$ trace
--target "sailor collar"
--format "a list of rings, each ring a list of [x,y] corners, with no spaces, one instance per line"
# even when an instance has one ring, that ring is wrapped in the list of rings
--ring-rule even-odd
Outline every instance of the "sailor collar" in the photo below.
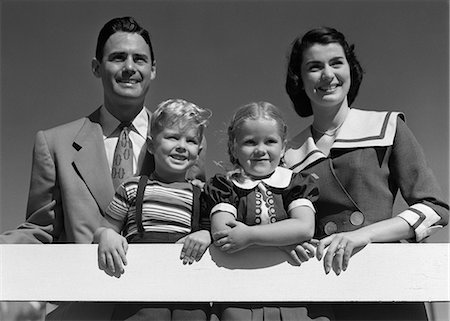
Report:
[[[395,137],[397,122],[397,117],[404,119],[404,115],[399,112],[373,111],[368,111],[351,108],[330,149],[341,149],[371,147],[383,147],[392,145]],[[327,157],[317,147],[312,136],[311,126],[309,126],[289,142],[288,148],[284,157],[286,163],[291,165],[290,168],[299,171],[319,159]]]
[[[239,181],[233,178],[231,180],[234,185],[242,189],[247,190],[251,190],[255,188],[258,184],[262,182],[266,185],[275,188],[284,188],[288,187],[291,181],[292,176],[293,172],[289,169],[281,167],[277,167],[272,175],[267,178],[261,180],[257,180],[247,177]]]

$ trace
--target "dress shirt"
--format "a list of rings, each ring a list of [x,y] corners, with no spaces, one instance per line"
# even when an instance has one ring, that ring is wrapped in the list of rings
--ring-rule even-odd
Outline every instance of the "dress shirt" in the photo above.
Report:
[[[132,129],[129,134],[131,140],[133,145],[133,174],[135,175],[139,173],[143,163],[147,148],[146,141],[149,123],[149,116],[145,108],[142,108],[141,112],[136,116],[132,122]],[[114,153],[120,131],[118,128],[120,121],[113,116],[103,105],[100,110],[100,121],[103,131],[103,135],[106,153],[110,170],[112,169],[112,165]]]

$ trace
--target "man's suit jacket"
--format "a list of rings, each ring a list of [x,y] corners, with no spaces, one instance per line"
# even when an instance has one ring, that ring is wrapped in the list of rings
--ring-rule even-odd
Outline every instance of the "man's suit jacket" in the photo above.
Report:
[[[6,232],[0,235],[0,243],[91,243],[95,231],[101,224],[104,212],[114,195],[114,190],[104,145],[102,129],[99,123],[99,108],[89,116],[48,130],[37,132],[33,154],[33,159],[29,195],[27,208],[26,221],[15,230]],[[147,174],[153,170],[153,156],[147,152],[144,161],[142,174]]]

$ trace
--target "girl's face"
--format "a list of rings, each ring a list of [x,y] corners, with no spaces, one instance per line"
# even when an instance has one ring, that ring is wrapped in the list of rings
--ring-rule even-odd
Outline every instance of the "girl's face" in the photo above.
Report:
[[[285,150],[285,142],[280,135],[280,131],[278,123],[273,119],[263,119],[261,118],[256,120],[250,119],[245,120],[241,126],[237,130],[235,144],[232,152],[235,157],[247,175],[255,177],[264,177],[272,174],[280,162]]]
[[[304,89],[311,102],[312,107],[339,107],[346,99],[351,83],[350,68],[343,49],[339,43],[332,43],[324,45],[317,43],[306,49],[303,53],[303,59],[301,69],[301,73]]]

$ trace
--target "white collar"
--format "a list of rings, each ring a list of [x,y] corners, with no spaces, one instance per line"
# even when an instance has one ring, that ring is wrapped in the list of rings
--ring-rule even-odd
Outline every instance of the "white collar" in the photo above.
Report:
[[[103,105],[100,110],[100,119],[99,121],[103,131],[104,136],[107,137],[111,136],[115,130],[116,130],[120,123],[120,121],[113,116]],[[136,132],[145,139],[147,138],[147,134],[149,123],[149,118],[147,110],[144,106],[137,116],[133,119],[132,124]]]
[[[281,167],[277,167],[272,175],[266,178],[260,180],[256,180],[248,177],[244,177],[242,181],[238,181],[233,178],[231,180],[234,185],[242,189],[250,190],[256,187],[259,183],[263,182],[264,184],[274,188],[285,188],[289,186],[292,177],[293,171],[286,168]]]
[[[398,115],[404,120],[404,115],[398,112],[374,111],[368,111],[351,108],[342,126],[339,131],[331,149],[358,148],[364,147],[387,146],[392,146],[395,137]],[[293,169],[297,172],[319,159],[327,157],[317,147],[312,136],[310,125],[298,135],[289,141],[287,150],[284,156],[284,159],[289,168]]]

